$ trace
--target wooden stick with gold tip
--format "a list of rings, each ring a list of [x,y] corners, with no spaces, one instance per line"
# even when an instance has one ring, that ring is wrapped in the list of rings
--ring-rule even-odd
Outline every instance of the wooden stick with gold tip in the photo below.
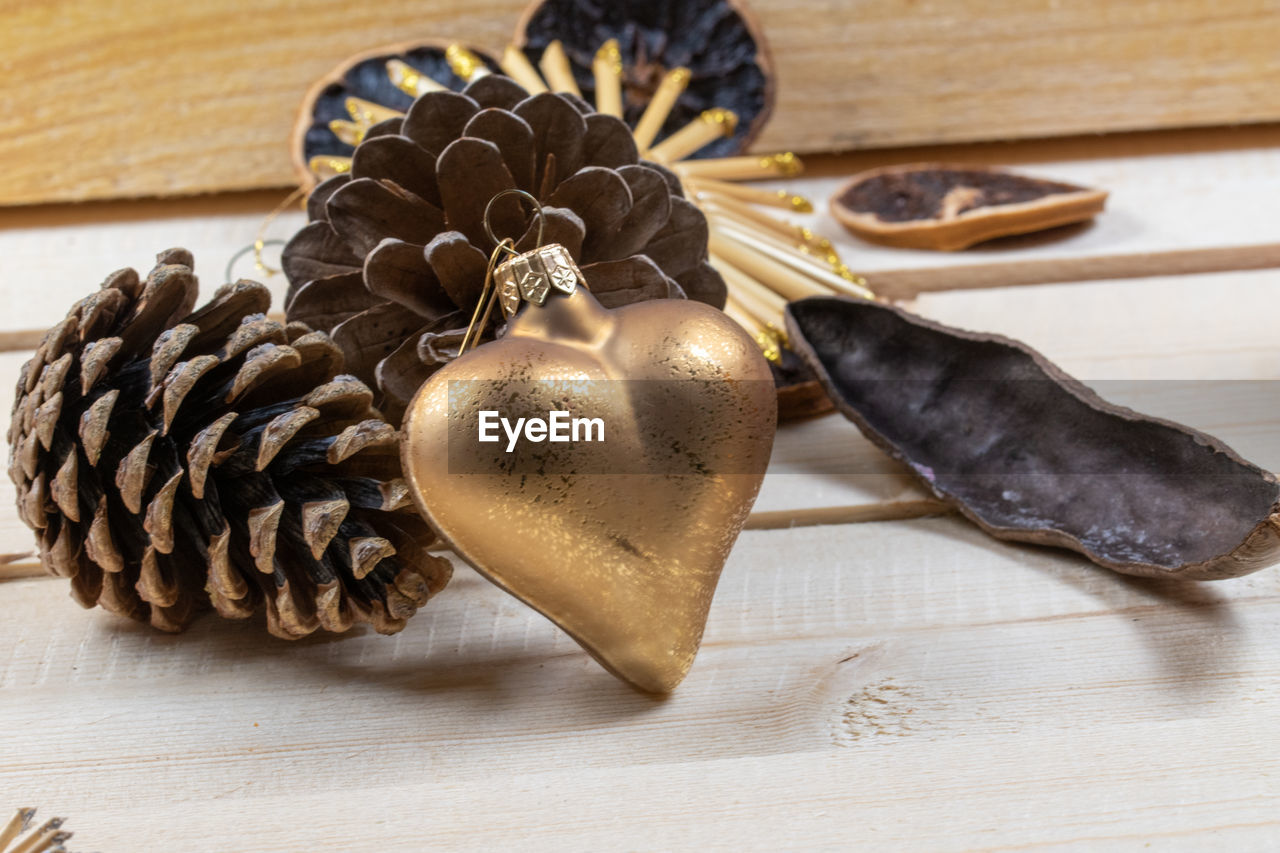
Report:
[[[447,87],[402,61],[397,59],[391,59],[386,64],[387,76],[393,84],[402,91],[415,98],[432,91],[447,91]]]
[[[870,300],[875,297],[865,285],[865,280],[851,274],[841,275],[837,270],[843,268],[842,264],[838,267],[831,263],[800,252],[790,247],[778,245],[741,230],[728,227],[713,230],[713,234],[738,244],[743,250],[757,254],[768,260],[778,263],[812,280],[831,292]]]
[[[372,126],[384,120],[402,116],[400,112],[369,101],[349,96],[344,103],[351,121],[337,119],[329,121],[329,128],[341,141],[354,147],[361,143]]]
[[[796,177],[804,171],[801,160],[791,151],[765,155],[749,155],[681,161],[672,167],[683,178],[734,181],[764,179],[779,177]]]
[[[781,358],[780,339],[775,328],[751,314],[742,304],[732,298],[727,298],[724,310],[727,315],[750,333],[767,360],[777,363]]]
[[[308,167],[316,176],[318,180],[322,181],[340,174],[344,174],[350,171],[352,162],[351,158],[332,155],[318,155],[308,160]]]
[[[623,69],[621,56],[617,39],[609,39],[597,52],[593,61],[593,71],[596,93],[596,110],[600,113],[620,118],[622,114],[621,76]]]
[[[532,95],[547,92],[548,87],[526,56],[523,51],[513,45],[506,45],[499,64],[504,73],[510,77]]]
[[[763,321],[755,315],[733,295],[731,294],[726,297],[724,312],[749,331],[761,331],[764,327]]]
[[[718,180],[700,179],[690,179],[689,183],[696,194],[705,194],[710,198],[721,195],[755,204],[782,208],[801,213],[809,213],[813,211],[812,203],[804,197],[781,190],[774,191],[740,185]]]
[[[648,150],[648,158],[660,163],[667,164],[680,160],[699,150],[715,139],[732,135],[737,125],[737,116],[730,110],[719,108],[713,108],[702,113],[694,120]]]
[[[355,122],[339,119],[334,119],[329,122],[328,126],[331,132],[343,143],[354,147],[360,144],[364,136],[364,128]]]
[[[539,67],[551,91],[569,93],[581,98],[581,92],[574,78],[569,61],[559,40],[554,40],[546,46],[539,63]]]
[[[754,316],[764,323],[781,329],[783,312],[787,301],[771,288],[767,287],[723,257],[712,252],[712,263],[725,279],[734,293],[736,299]]]
[[[716,217],[714,228],[723,233],[769,249],[787,255],[786,263],[797,263],[823,270],[834,270],[839,258],[834,253],[818,250],[807,243],[795,240],[789,240],[775,232],[744,222],[727,217]]]
[[[692,75],[688,68],[678,67],[666,72],[635,128],[633,134],[638,148],[642,155],[646,154],[680,96],[686,88]]]
[[[778,362],[781,358],[779,347],[788,344],[781,314],[775,317],[764,311],[762,305],[745,300],[735,300],[732,304],[726,303],[726,313],[743,327],[752,337],[768,360]]]
[[[0,831],[0,853],[7,850],[9,844],[30,826],[36,812],[35,808],[20,808]]]
[[[391,118],[401,117],[405,114],[397,110],[356,97],[348,97],[344,104],[352,119],[367,129],[378,123]]]
[[[831,290],[801,272],[794,270],[779,262],[751,250],[713,230],[710,236],[710,251],[758,281],[767,280],[772,291],[788,301],[793,301],[811,296],[831,295]]]
[[[454,74],[468,83],[478,79],[491,73],[482,60],[473,52],[459,44],[454,43],[447,46],[445,54],[446,60]]]
[[[803,245],[814,251],[824,251],[830,248],[829,241],[814,236],[804,228],[771,215],[757,207],[726,196],[705,194],[699,198],[700,206],[711,221],[733,223],[775,236],[785,241],[794,241],[798,246]]]
[[[785,239],[792,239],[806,244],[816,250],[825,251],[831,249],[831,241],[812,232],[807,228],[779,218],[762,209],[758,206],[721,193],[703,192],[700,199],[703,209],[712,217],[726,216],[736,220],[753,224],[776,233]]]

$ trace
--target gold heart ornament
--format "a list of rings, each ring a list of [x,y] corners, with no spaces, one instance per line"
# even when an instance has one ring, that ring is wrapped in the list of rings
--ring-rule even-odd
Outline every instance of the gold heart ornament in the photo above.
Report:
[[[502,337],[461,356],[434,374],[420,389],[406,414],[402,452],[406,477],[420,511],[458,555],[490,580],[550,618],[614,674],[646,692],[669,692],[685,677],[697,653],[719,575],[760,488],[776,426],[776,393],[767,363],[750,337],[723,312],[686,300],[654,300],[606,310],[582,285],[581,274],[562,247],[550,244],[506,262],[494,274],[504,311],[518,308]]]

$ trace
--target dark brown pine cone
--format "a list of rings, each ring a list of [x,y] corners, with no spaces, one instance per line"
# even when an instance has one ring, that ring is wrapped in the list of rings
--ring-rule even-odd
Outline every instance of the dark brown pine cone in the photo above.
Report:
[[[10,475],[17,487],[20,516],[38,535],[42,562],[52,573],[70,578],[74,597],[166,630],[178,630],[209,605],[227,618],[243,618],[265,605],[270,633],[290,639],[321,629],[341,632],[362,621],[382,632],[393,632],[450,578],[450,563],[425,552],[433,537],[414,510],[400,475],[397,433],[371,406],[374,394],[356,378],[341,374],[342,354],[325,334],[265,318],[271,296],[263,286],[246,280],[222,287],[208,304],[191,314],[198,290],[189,252],[177,249],[162,253],[145,282],[131,269],[114,273],[49,332],[19,378],[10,433]]]
[[[290,282],[287,317],[330,332],[347,357],[348,370],[381,390],[384,412],[398,419],[417,388],[435,370],[455,356],[482,286],[492,245],[481,223],[486,205],[501,189],[518,188],[533,193],[545,207],[545,242],[564,243],[581,268],[592,292],[607,308],[651,298],[687,296],[722,308],[726,292],[724,282],[707,262],[708,228],[703,214],[683,196],[678,180],[667,169],[639,160],[633,137],[622,120],[594,113],[582,100],[554,93],[531,96],[506,77],[488,75],[470,84],[463,93],[432,92],[417,99],[404,118],[381,122],[355,150],[351,172],[328,180],[314,190],[307,205],[311,221],[285,248],[283,265]],[[514,196],[496,202],[491,219],[495,235],[519,237],[518,250],[532,249],[537,236],[532,215]]]

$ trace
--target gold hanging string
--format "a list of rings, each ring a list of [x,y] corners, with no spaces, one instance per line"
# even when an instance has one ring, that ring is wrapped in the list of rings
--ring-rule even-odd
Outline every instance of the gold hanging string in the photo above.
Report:
[[[487,266],[484,282],[471,319],[458,353],[460,356],[466,353],[469,347],[473,348],[477,345],[483,330],[488,324],[496,298],[496,289],[494,285],[494,272],[504,252],[514,253],[514,239],[505,238],[500,241],[491,254]],[[488,230],[487,215],[485,225]]]
[[[496,193],[488,202],[483,213],[482,224],[485,232],[489,239],[500,247],[506,240],[500,240],[493,232],[490,220],[494,204],[501,199],[510,196],[517,196],[531,204],[538,224],[538,229],[535,248],[543,245],[543,239],[545,231],[545,217],[542,205],[535,196],[524,190],[513,188],[509,188]],[[514,248],[514,240],[510,252],[514,257],[517,253]]]
[[[482,225],[487,236],[496,244],[488,262],[483,286],[472,317],[459,350],[459,357],[469,349],[477,346],[483,329],[487,326],[497,299],[497,289],[494,282],[494,273],[504,253],[514,257],[518,256],[515,238],[507,237],[499,239],[492,229],[491,216],[495,202],[505,197],[516,196],[531,204],[538,226],[535,246],[542,247],[545,230],[545,217],[542,205],[531,193],[515,188],[508,188],[497,193],[487,202],[482,219]]]
[[[308,191],[306,187],[299,187],[293,191],[268,214],[259,225],[254,242],[238,251],[229,259],[223,276],[226,282],[232,281],[232,274],[235,263],[251,251],[254,257],[254,267],[265,279],[279,274],[282,270],[267,265],[263,256],[263,251],[267,246],[284,245],[287,241],[280,239],[266,239],[265,235],[267,230],[276,219],[288,208],[306,195]]]

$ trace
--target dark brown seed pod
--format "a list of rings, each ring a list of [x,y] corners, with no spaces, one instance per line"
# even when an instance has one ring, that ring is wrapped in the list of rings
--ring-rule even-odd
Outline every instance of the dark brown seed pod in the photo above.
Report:
[[[198,289],[188,251],[165,251],[144,281],[131,269],[114,273],[49,332],[19,377],[9,436],[9,473],[17,489],[19,515],[37,534],[42,562],[51,573],[69,578],[76,601],[176,631],[209,606],[226,618],[243,618],[265,608],[270,633],[289,639],[321,629],[338,632],[364,621],[392,633],[450,578],[450,563],[426,552],[434,537],[414,510],[400,474],[397,431],[372,408],[373,393],[353,376],[341,374],[342,354],[329,338],[298,323],[286,326],[264,316],[271,297],[263,285],[245,281],[220,287],[208,304],[192,312]]]
[[[739,3],[728,0],[633,0],[605,3],[584,0],[544,0],[529,6],[516,30],[515,42],[536,65],[550,42],[561,42],[579,88],[588,100],[594,100],[595,86],[592,64],[597,51],[610,39],[617,41],[622,65],[623,117],[629,126],[635,127],[667,71],[683,67],[690,71],[690,80],[658,133],[658,141],[688,124],[704,112],[717,107],[731,110],[739,120],[733,133],[702,148],[693,158],[722,157],[744,152],[766,124],[774,102],[773,72],[766,42],[750,13]]]
[[[1021,175],[1001,169],[961,164],[922,163],[886,167],[862,172],[850,179],[830,200],[831,214],[855,235],[869,241],[891,246],[949,251],[960,250],[989,239],[1037,231],[1090,219],[1103,211],[1108,194],[1104,191]]]
[[[926,487],[997,538],[1067,547],[1108,568],[1131,575],[1211,579],[1239,576],[1280,561],[1280,486],[1273,475],[1247,462],[1220,441],[1196,430],[1110,404],[1032,349],[1007,338],[952,329],[886,305],[849,299],[818,297],[791,303],[786,312],[791,342],[819,376],[837,407],[873,442],[908,466]]]
[[[283,266],[290,282],[286,306],[287,317],[330,332],[347,357],[347,369],[380,391],[380,404],[388,416],[397,420],[419,386],[435,370],[454,358],[479,295],[492,245],[481,222],[487,205],[500,191],[516,188],[532,193],[543,204],[544,241],[564,244],[581,268],[595,297],[608,308],[652,298],[687,297],[723,308],[726,284],[708,262],[708,225],[702,212],[684,197],[677,178],[663,167],[640,161],[632,134],[619,119],[595,113],[578,99],[549,93],[532,96],[506,77],[487,74],[460,92],[431,92],[416,100],[395,130],[364,140],[354,152],[351,171],[316,186],[307,203],[311,220],[284,249]],[[516,237],[519,252],[532,248],[540,229],[518,198],[509,196],[494,203],[491,220],[495,234]]]

